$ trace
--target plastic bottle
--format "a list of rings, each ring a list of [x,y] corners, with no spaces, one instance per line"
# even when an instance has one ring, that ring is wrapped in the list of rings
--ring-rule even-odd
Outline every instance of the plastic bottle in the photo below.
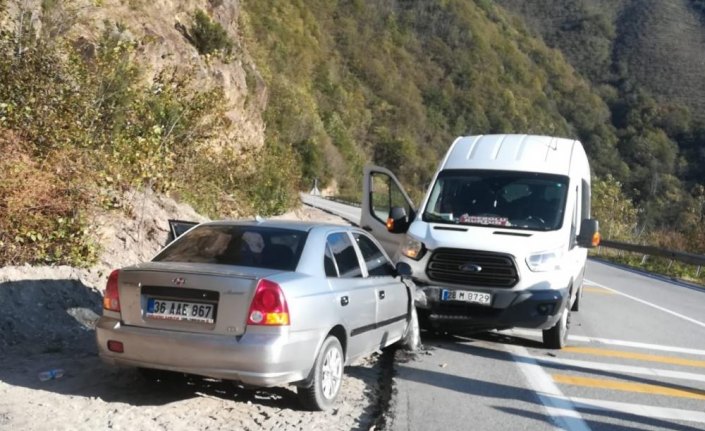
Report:
[[[45,381],[62,378],[64,374],[64,370],[62,369],[50,369],[52,370],[45,371],[38,374],[38,376],[39,380],[44,382]]]

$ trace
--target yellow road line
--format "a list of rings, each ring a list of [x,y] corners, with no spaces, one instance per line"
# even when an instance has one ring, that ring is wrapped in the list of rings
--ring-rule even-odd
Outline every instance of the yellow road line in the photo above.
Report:
[[[705,391],[696,389],[680,389],[663,386],[647,384],[626,382],[611,380],[590,378],[584,377],[556,374],[551,376],[556,383],[594,388],[609,389],[619,391],[657,395],[705,400]]]
[[[629,359],[661,363],[705,368],[705,361],[701,360],[696,360],[667,356],[663,356],[631,352],[604,349],[588,347],[565,347],[562,351],[564,352],[618,358]]]
[[[615,293],[611,291],[599,287],[585,286],[584,285],[583,290],[586,292],[602,294],[609,295],[614,295]]]

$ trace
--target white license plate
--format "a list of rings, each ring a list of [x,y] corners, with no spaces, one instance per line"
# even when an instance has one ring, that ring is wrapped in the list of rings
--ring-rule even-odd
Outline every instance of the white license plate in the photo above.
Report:
[[[146,317],[153,319],[187,321],[193,321],[207,323],[214,323],[215,305],[211,304],[197,303],[149,298],[147,304]]]
[[[479,292],[462,290],[442,290],[441,299],[444,301],[459,301],[464,302],[477,303],[483,305],[491,305],[492,294]]]

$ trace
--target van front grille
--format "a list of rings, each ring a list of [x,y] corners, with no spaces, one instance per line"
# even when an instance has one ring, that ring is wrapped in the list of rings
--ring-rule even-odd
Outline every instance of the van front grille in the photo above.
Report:
[[[506,254],[471,250],[444,248],[433,251],[426,269],[426,273],[430,280],[438,282],[483,287],[511,288],[517,284],[519,280],[517,269],[513,258]]]

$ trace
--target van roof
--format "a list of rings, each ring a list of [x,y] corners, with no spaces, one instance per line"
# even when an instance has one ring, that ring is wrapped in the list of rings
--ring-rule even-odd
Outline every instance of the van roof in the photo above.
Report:
[[[531,135],[500,134],[496,135],[482,135],[462,137],[456,139],[449,152],[443,165],[442,169],[477,169],[539,172],[563,175],[569,175],[572,155],[576,145],[581,146],[580,142],[575,140],[545,136]]]

